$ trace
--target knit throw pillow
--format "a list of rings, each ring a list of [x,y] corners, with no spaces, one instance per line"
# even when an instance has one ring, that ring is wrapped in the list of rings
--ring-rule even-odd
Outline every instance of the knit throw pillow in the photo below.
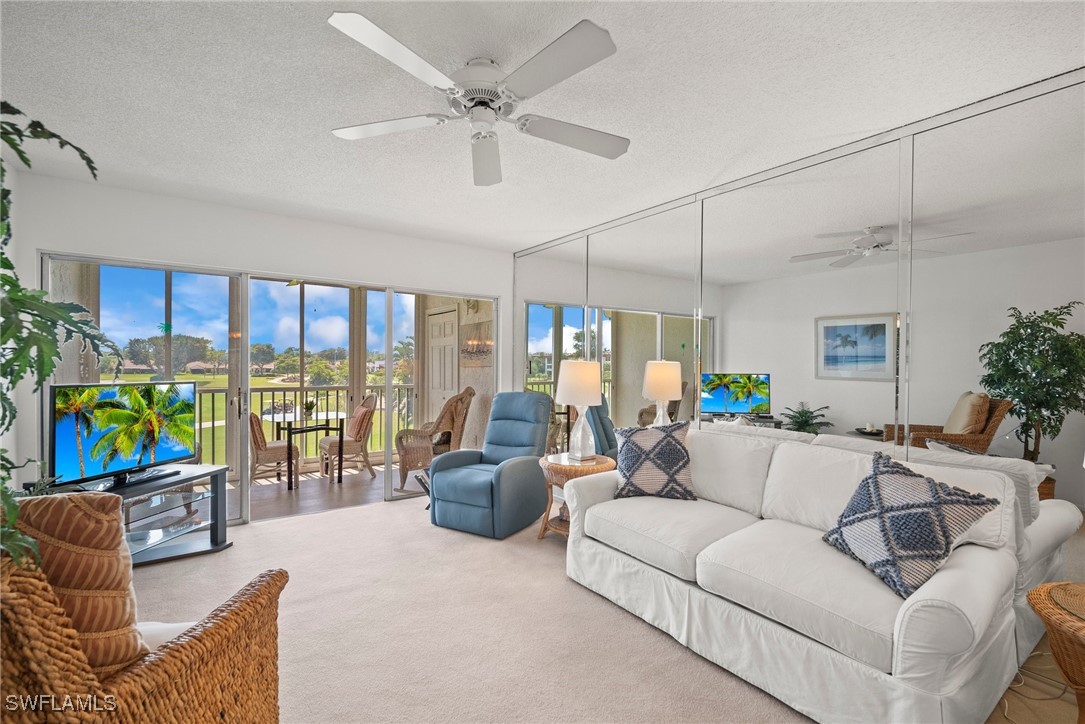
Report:
[[[692,488],[690,457],[685,441],[689,428],[689,421],[660,426],[619,428],[614,431],[618,440],[617,467],[621,483],[614,497],[652,496],[688,500],[697,500]]]
[[[823,540],[862,563],[900,596],[906,598],[931,577],[950,555],[954,541],[958,539],[986,514],[998,507],[1001,501],[944,484],[919,474],[877,451],[873,457],[872,471],[861,483],[839,518],[836,526],[825,534]]]
[[[17,528],[38,542],[41,568],[76,630],[81,647],[99,680],[103,680],[145,655],[149,650],[136,627],[136,601],[133,586],[131,555],[123,534],[122,498],[111,493],[82,492],[21,498]]]

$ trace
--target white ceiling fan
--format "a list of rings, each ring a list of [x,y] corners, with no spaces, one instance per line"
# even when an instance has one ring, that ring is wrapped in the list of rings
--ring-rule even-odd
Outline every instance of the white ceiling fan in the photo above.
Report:
[[[835,232],[815,235],[815,238],[850,238],[850,248],[791,256],[788,261],[792,263],[839,257],[828,266],[836,268],[848,267],[864,258],[875,256],[888,251],[897,251],[898,247],[893,245],[894,241],[892,233],[883,226],[870,226],[858,231]],[[913,244],[960,236],[969,235],[975,232],[958,233],[918,240],[914,240]],[[912,250],[913,255],[926,256],[942,255],[946,252],[917,249]]]
[[[333,133],[340,138],[352,140],[464,120],[470,123],[474,180],[476,186],[494,185],[502,180],[497,134],[494,129],[499,122],[508,122],[519,132],[613,160],[625,153],[630,139],[569,123],[531,114],[514,117],[514,112],[521,102],[542,92],[616,52],[616,48],[607,31],[586,20],[581,21],[514,71],[507,74],[490,58],[475,58],[448,77],[362,15],[348,12],[334,12],[327,21],[334,27],[445,95],[450,108],[450,114],[426,114],[335,129]]]

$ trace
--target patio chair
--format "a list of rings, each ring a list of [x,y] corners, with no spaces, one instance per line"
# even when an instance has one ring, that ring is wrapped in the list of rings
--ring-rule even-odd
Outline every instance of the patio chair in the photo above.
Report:
[[[982,454],[986,453],[999,427],[1013,405],[1012,401],[1002,399],[990,398],[986,420],[979,431],[972,433],[948,433],[944,431],[944,426],[912,424],[909,426],[910,434],[910,446],[926,448],[928,440],[961,446]],[[899,429],[893,424],[885,424],[884,429],[883,441],[895,441],[899,445],[903,445],[903,426]]]
[[[250,480],[255,480],[259,470],[274,469],[276,476],[276,480],[281,480],[282,467],[286,463],[288,454],[287,440],[267,441],[264,432],[260,417],[251,411],[249,416],[250,428]],[[292,445],[292,452],[294,460],[300,464],[301,460],[298,445]]]
[[[369,459],[367,447],[372,427],[377,401],[376,395],[368,395],[354,410],[345,430],[346,440],[342,453],[344,466],[348,460],[360,463],[369,473],[372,478],[377,477]],[[321,437],[319,443],[320,470],[328,474],[330,482],[336,475],[336,463],[339,451],[339,435]]]
[[[458,450],[462,442],[465,423],[475,391],[472,387],[466,387],[462,392],[448,399],[442,408],[435,421],[427,423],[419,428],[409,428],[399,431],[395,438],[395,444],[399,459],[400,490],[404,490],[410,471],[426,468],[436,455],[453,450]]]

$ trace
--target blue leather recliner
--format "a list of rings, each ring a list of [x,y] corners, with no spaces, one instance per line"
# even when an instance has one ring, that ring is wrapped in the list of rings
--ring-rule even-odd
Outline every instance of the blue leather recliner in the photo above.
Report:
[[[494,396],[482,450],[457,450],[438,455],[432,462],[429,473],[430,477],[431,522],[435,525],[502,539],[535,522],[545,511],[547,500],[546,485],[538,459],[544,454],[551,402],[547,395],[534,392],[504,392]]]
[[[589,407],[587,413],[587,419],[594,435],[596,451],[597,454],[617,459],[618,442],[616,437],[614,424],[610,417],[607,399],[603,397],[600,405]]]

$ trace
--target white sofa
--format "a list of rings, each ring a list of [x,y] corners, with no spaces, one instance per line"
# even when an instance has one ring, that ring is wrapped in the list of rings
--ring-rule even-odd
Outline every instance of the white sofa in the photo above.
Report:
[[[981,721],[991,712],[1018,668],[1015,593],[1020,583],[1018,536],[1022,528],[1013,481],[1001,471],[909,463],[915,470],[950,484],[998,498],[1003,503],[974,527],[940,570],[908,599],[902,599],[859,563],[823,542],[820,537],[833,525],[870,466],[870,454],[765,433],[691,431],[688,438],[697,502],[652,498],[613,498],[619,478],[615,471],[573,480],[564,487],[571,517],[567,559],[567,575],[666,632],[686,646],[815,719],[829,721]]]

